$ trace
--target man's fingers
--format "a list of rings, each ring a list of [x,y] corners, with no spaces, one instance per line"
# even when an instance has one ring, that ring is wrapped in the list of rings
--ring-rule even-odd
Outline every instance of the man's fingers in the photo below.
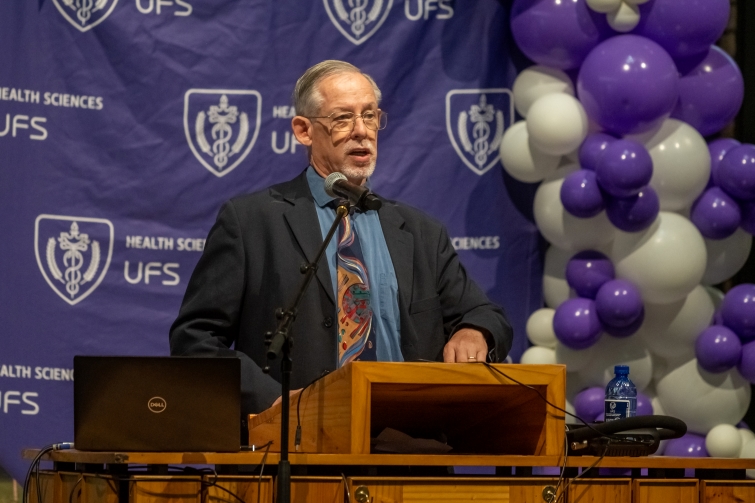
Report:
[[[449,345],[445,345],[443,353],[444,361],[446,363],[452,363],[456,361],[456,350]]]
[[[483,349],[485,350],[478,350],[476,356],[476,361],[484,362],[487,361],[487,348]]]

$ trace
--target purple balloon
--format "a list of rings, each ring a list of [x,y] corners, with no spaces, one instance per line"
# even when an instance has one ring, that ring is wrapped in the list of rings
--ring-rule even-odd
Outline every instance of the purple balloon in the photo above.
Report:
[[[596,173],[588,170],[579,170],[570,174],[565,178],[560,190],[560,195],[561,201],[565,209],[571,214],[580,218],[588,218],[593,217],[600,213],[605,207],[605,205],[601,191],[596,179]]]
[[[709,455],[705,446],[705,437],[692,433],[688,433],[679,438],[668,440],[664,452],[664,456],[677,457],[707,457]]]
[[[755,145],[745,144],[728,151],[717,167],[717,177],[718,185],[735,198],[745,200],[750,200],[755,199]]]
[[[614,197],[626,198],[637,195],[643,187],[650,183],[653,172],[653,162],[647,150],[642,144],[629,140],[617,140],[606,147],[596,169],[597,181],[601,188]]]
[[[710,239],[719,240],[731,236],[738,228],[742,219],[740,208],[737,202],[719,187],[710,187],[692,204],[690,219],[704,237]]]
[[[604,422],[605,420],[605,413],[603,412],[596,417],[594,422]]]
[[[660,208],[659,200],[656,192],[651,186],[647,186],[642,189],[638,195],[628,198],[618,198],[608,197],[606,203],[606,214],[612,224],[619,229],[628,232],[637,232],[648,228],[655,220],[659,212]]]
[[[708,148],[711,159],[711,174],[707,189],[711,186],[719,186],[719,183],[717,179],[717,172],[719,164],[728,151],[741,145],[741,143],[731,138],[720,138],[709,143]]]
[[[610,259],[605,255],[599,252],[591,250],[576,253],[567,263],[565,275],[568,284],[580,297],[594,299],[600,287],[607,282],[615,278],[615,269]]]
[[[740,360],[737,366],[737,368],[742,377],[752,383],[755,383],[755,341],[747,343],[742,346],[742,351]]]
[[[725,326],[714,325],[704,330],[697,338],[695,346],[695,350],[698,363],[704,370],[714,373],[719,373],[724,372],[733,368],[739,363],[742,353],[742,345],[736,334]]]
[[[688,71],[683,71],[679,83],[679,100],[671,116],[690,124],[705,137],[720,131],[736,117],[744,98],[744,81],[740,70],[732,58],[717,46],[711,46],[702,61],[698,58],[693,58],[698,64]],[[677,61],[677,67],[685,67],[684,62]]]
[[[651,40],[634,35],[620,35],[602,42],[586,58],[580,71],[577,83],[578,95],[589,117],[610,132],[624,134],[648,131],[668,117],[676,104],[679,94],[679,76],[674,62],[662,47]]]
[[[636,321],[643,309],[643,304],[641,296],[638,289],[629,281],[621,279],[615,279],[605,283],[599,290],[595,298],[595,304],[598,316],[600,320],[604,325],[621,328],[626,327]]]
[[[608,145],[616,141],[616,138],[604,133],[595,133],[587,136],[581,145],[578,151],[579,159],[579,163],[582,169],[595,171],[601,157]]]
[[[511,12],[511,28],[513,36],[518,46],[527,57],[540,64],[565,70],[579,67],[592,49],[609,34],[609,30],[605,17],[592,11],[583,0],[564,2],[560,0],[515,0]]]
[[[633,32],[653,40],[659,44],[674,58],[681,58],[691,56],[705,51],[721,37],[728,23],[730,9],[729,0],[653,0],[640,6],[640,22]]]
[[[652,400],[648,396],[638,391],[637,393],[636,400],[637,410],[636,408],[637,416],[653,415],[654,409],[653,411]]]
[[[742,219],[740,225],[742,229],[751,234],[755,236],[755,201],[743,201],[739,203]]]
[[[614,337],[621,338],[628,337],[636,333],[642,325],[644,321],[645,312],[643,307],[638,317],[630,324],[624,327],[616,327],[608,325],[604,325],[604,332]]]
[[[553,322],[554,331],[558,340],[567,347],[577,350],[588,348],[597,342],[601,335],[602,327],[596,312],[594,300],[579,298],[565,300],[556,310]]]
[[[720,307],[722,321],[724,325],[735,332],[742,342],[747,342],[755,339],[755,284],[740,284],[728,291],[725,295]]]
[[[604,411],[605,397],[605,390],[600,387],[591,387],[582,391],[575,396],[574,402],[575,414],[587,422],[594,422],[596,417]]]

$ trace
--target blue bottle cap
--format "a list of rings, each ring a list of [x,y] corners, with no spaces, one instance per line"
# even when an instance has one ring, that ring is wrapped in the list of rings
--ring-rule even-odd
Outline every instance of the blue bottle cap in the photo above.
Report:
[[[629,375],[629,366],[627,365],[616,365],[614,369],[615,374]]]

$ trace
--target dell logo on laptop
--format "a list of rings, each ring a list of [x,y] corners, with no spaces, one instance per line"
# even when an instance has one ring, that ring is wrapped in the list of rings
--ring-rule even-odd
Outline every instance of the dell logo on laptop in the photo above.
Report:
[[[161,413],[166,409],[167,405],[166,401],[160,397],[154,397],[148,400],[148,407],[151,412],[156,413]]]

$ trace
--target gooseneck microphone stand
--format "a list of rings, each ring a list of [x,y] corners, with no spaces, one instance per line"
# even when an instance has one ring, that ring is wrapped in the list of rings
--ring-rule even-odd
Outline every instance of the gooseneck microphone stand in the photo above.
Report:
[[[290,503],[290,492],[291,472],[288,458],[290,398],[290,376],[292,369],[291,350],[293,343],[289,332],[297,314],[297,308],[306,290],[317,270],[319,262],[333,236],[344,217],[348,214],[351,206],[347,201],[339,203],[336,210],[336,217],[330,229],[312,262],[301,266],[301,273],[305,275],[292,306],[284,311],[278,307],[276,311],[276,316],[279,320],[275,333],[269,332],[265,334],[265,342],[268,347],[267,356],[268,363],[263,370],[266,374],[270,372],[269,362],[281,356],[281,413],[280,460],[278,466],[277,495],[277,503]]]

